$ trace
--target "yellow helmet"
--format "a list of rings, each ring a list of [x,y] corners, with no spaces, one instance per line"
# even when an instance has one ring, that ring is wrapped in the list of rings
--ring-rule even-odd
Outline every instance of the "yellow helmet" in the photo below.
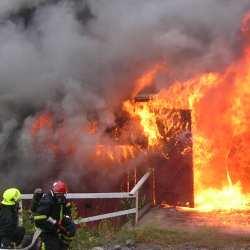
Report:
[[[15,188],[9,188],[11,189],[7,189],[3,194],[3,199],[1,203],[5,205],[15,205],[15,204],[20,198],[21,194],[19,190]]]

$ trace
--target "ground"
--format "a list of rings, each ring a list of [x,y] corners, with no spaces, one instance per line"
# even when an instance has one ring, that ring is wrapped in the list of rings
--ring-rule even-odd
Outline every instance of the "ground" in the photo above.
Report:
[[[142,229],[149,225],[156,229],[174,229],[172,230],[180,229],[187,233],[187,241],[184,241],[177,236],[177,244],[179,239],[183,242],[179,245],[164,244],[152,243],[140,243],[138,242],[126,243],[119,245],[114,244],[103,246],[96,249],[115,250],[171,250],[175,249],[196,250],[209,250],[213,249],[220,250],[250,250],[250,210],[237,210],[225,211],[219,210],[211,212],[202,212],[195,209],[168,206],[153,206],[140,218],[138,223],[135,227],[131,227],[131,222],[126,225],[128,227],[137,230]],[[216,234],[212,233],[209,237],[209,230],[203,234],[198,230],[203,228],[216,229]],[[190,237],[189,239],[190,232],[198,235],[198,237]],[[143,235],[143,240],[145,240],[147,236]]]
[[[175,227],[178,225],[178,227],[187,228],[203,227],[204,226],[215,227],[219,228],[221,232],[226,232],[236,234],[242,233],[249,234],[250,238],[250,210],[233,210],[227,211],[217,210],[210,212],[201,211],[194,209],[177,207],[165,206],[153,206],[139,221],[137,228],[151,222],[157,225],[158,229],[167,229]]]
[[[139,221],[136,227],[138,229],[142,228],[149,224],[153,225],[158,229],[174,229],[178,228],[187,232],[198,232],[197,230],[204,228],[215,228],[218,233],[216,238],[207,239],[204,236],[204,241],[207,240],[223,242],[222,244],[207,244],[206,247],[195,248],[188,244],[183,247],[183,245],[180,249],[194,250],[195,249],[231,249],[229,250],[239,249],[243,250],[245,249],[250,250],[250,211],[246,209],[244,210],[235,210],[225,211],[220,210],[209,212],[199,211],[195,209],[166,206],[152,206],[149,210]],[[160,250],[175,249],[171,246],[165,247],[161,247],[157,245],[148,245],[142,244],[130,249],[136,249],[141,250],[145,249]],[[234,239],[236,243],[233,243],[233,246],[227,247],[226,246],[227,241],[231,243]]]

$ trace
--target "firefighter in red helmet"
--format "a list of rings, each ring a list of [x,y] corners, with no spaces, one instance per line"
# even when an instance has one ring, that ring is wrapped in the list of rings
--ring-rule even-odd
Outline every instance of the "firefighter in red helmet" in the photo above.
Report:
[[[71,206],[70,202],[66,198],[67,192],[67,188],[66,184],[60,181],[56,181],[52,186],[51,190],[46,194],[42,197],[37,206],[36,212],[34,214],[34,222],[36,227],[42,229],[42,231],[36,244],[34,245],[35,249],[52,250],[63,250],[68,248],[70,244],[74,237],[76,231],[76,227],[75,223],[71,219]]]

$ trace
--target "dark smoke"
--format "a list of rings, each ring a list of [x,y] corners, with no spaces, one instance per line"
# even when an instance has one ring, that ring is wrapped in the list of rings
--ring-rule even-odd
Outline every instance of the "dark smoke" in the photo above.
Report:
[[[169,70],[158,75],[154,83],[156,91],[168,87],[176,80],[184,80],[199,73],[210,72],[222,72],[228,64],[237,59],[240,53],[240,44],[236,39],[243,16],[250,8],[249,0],[222,0],[201,1],[197,0],[108,0],[104,1],[94,0],[47,0],[17,0],[0,0],[0,167],[1,171],[0,184],[1,191],[14,185],[27,192],[33,192],[34,187],[48,188],[57,178],[70,183],[70,191],[87,192],[89,186],[81,181],[82,177],[87,176],[90,170],[96,172],[95,177],[91,182],[91,186],[101,185],[101,178],[114,179],[114,163],[108,162],[106,167],[112,169],[107,173],[102,173],[103,163],[94,157],[93,151],[96,145],[113,145],[114,143],[106,132],[108,128],[116,125],[115,110],[122,102],[131,98],[137,79],[157,62],[165,62]],[[44,111],[50,111],[53,115],[53,129],[39,131],[37,138],[38,142],[34,142],[31,132],[32,125]],[[47,139],[59,143],[59,148],[56,153],[49,147],[35,147],[35,143],[42,145]],[[86,128],[93,125],[97,123],[97,131],[92,135]],[[128,163],[132,165],[145,161],[140,156]],[[67,147],[73,143],[77,146],[72,149]],[[121,164],[121,169],[125,169],[125,165]]]

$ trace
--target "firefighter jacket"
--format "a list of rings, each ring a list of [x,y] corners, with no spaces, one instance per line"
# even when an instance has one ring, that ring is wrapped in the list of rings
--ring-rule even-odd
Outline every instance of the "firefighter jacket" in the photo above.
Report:
[[[57,225],[58,221],[63,221],[65,215],[66,216],[70,216],[71,218],[71,206],[70,202],[66,199],[63,200],[63,202],[58,203],[58,200],[52,196],[51,192],[49,192],[43,196],[39,202],[35,213],[34,214],[34,218],[35,226],[43,230],[43,232],[46,232],[54,234],[58,233],[58,227]],[[54,224],[50,221],[48,221],[49,217],[50,217],[57,222]]]
[[[17,226],[18,217],[17,215],[16,206],[14,205],[5,205],[1,204],[0,223],[0,237],[6,237],[10,238],[12,235]]]

